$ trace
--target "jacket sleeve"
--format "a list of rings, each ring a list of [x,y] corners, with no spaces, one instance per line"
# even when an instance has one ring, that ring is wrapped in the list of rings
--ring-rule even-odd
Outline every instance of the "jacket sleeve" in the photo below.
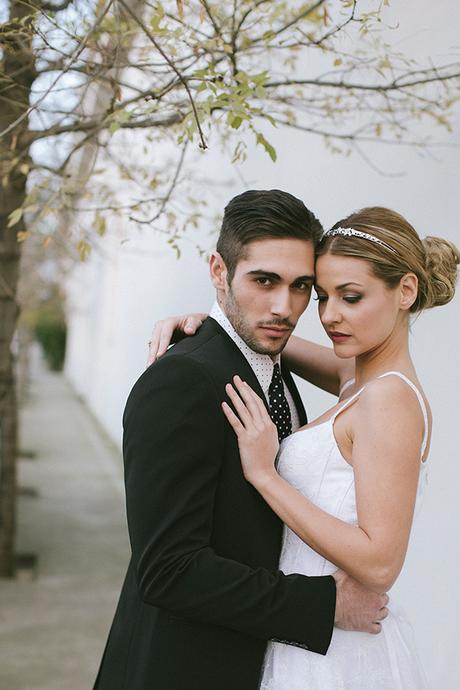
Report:
[[[152,366],[136,384],[128,400],[124,418],[124,448],[128,525],[139,590],[143,601],[199,622],[222,626],[266,640],[273,639],[296,645],[325,654],[331,640],[335,611],[335,583],[332,577],[309,577],[256,568],[220,556],[210,547],[215,493],[228,429],[213,382],[203,367],[186,357],[171,354]]]

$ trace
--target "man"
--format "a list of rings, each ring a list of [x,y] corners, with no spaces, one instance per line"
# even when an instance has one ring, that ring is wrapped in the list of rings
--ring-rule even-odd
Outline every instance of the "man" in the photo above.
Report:
[[[257,690],[267,640],[276,640],[326,654],[334,623],[354,629],[372,630],[372,623],[385,616],[385,599],[364,589],[341,572],[334,577],[287,576],[277,570],[282,532],[281,522],[242,476],[236,437],[221,411],[226,385],[236,373],[266,400],[281,438],[306,422],[306,415],[289,371],[280,372],[279,355],[308,303],[313,281],[315,245],[321,236],[321,225],[297,198],[278,190],[245,192],[227,205],[218,244],[209,264],[218,302],[197,334],[180,342],[141,376],[129,396],[124,417],[124,449],[127,510],[132,556],[96,684],[98,690]]]

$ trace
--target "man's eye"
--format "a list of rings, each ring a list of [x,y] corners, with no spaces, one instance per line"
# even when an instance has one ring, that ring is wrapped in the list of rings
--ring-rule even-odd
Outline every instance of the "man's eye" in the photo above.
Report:
[[[304,291],[309,291],[311,288],[311,284],[306,282],[302,282],[304,281],[297,283],[294,284],[294,288],[297,289]]]
[[[272,283],[270,279],[261,277],[262,278],[257,278],[256,281],[258,284],[264,287],[268,287],[271,286]]]

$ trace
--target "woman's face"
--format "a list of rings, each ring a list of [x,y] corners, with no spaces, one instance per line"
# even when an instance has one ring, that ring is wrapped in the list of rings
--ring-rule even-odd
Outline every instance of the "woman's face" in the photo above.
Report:
[[[316,288],[320,319],[323,326],[333,343],[335,352],[339,357],[347,358],[378,350],[391,340],[401,325],[406,323],[404,316],[406,312],[401,312],[401,291],[397,288],[391,289],[380,279],[373,274],[371,265],[368,261],[352,257],[327,254],[318,257],[316,264]]]

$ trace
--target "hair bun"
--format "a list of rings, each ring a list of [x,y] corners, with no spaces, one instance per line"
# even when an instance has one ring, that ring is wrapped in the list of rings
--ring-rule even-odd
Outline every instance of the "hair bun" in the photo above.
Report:
[[[428,280],[428,288],[426,296],[426,302],[423,308],[429,308],[446,304],[454,297],[458,271],[457,267],[460,262],[460,253],[456,246],[450,241],[441,238],[429,236],[422,240],[426,254],[426,269]]]

